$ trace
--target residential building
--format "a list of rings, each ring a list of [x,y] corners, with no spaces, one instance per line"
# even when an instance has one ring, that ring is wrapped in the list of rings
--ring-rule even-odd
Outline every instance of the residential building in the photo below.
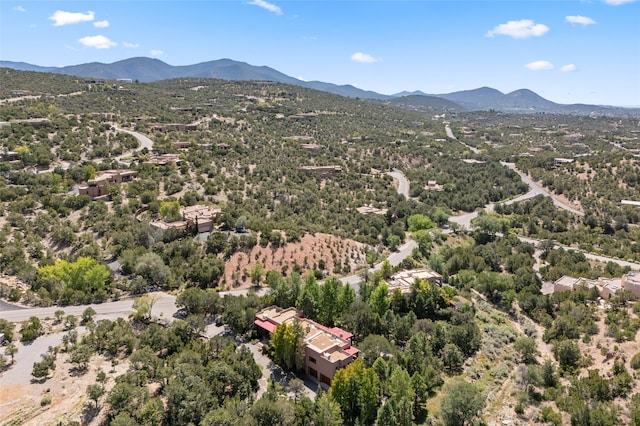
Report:
[[[305,372],[323,385],[330,386],[336,371],[350,364],[358,355],[359,350],[351,345],[352,334],[337,327],[329,328],[303,317],[301,312],[292,307],[284,309],[276,306],[270,306],[256,313],[254,324],[261,330],[270,334],[281,324],[291,324],[297,319],[302,327],[304,333],[305,353]]]
[[[215,225],[215,221],[221,216],[222,212],[220,209],[215,209],[209,206],[203,205],[186,206],[180,210],[183,220],[172,222],[167,222],[160,220],[151,222],[150,226],[156,229],[164,230],[173,229],[183,231],[190,229],[196,229],[198,233],[212,232]]]
[[[604,299],[608,299],[614,295],[619,290],[623,289],[631,292],[635,297],[640,298],[640,273],[634,272],[631,272],[619,278],[599,278],[594,280],[590,280],[582,277],[576,278],[568,276],[563,276],[554,282],[554,292],[572,291],[581,287],[592,288],[597,288],[600,296]]]
[[[111,170],[101,171],[97,173],[95,178],[90,180],[85,184],[74,187],[74,192],[78,195],[87,195],[94,199],[108,194],[108,185],[126,183],[133,181],[138,172],[134,170],[124,169],[119,170]]]
[[[184,207],[181,211],[184,221],[197,227],[198,233],[210,232],[213,230],[215,221],[221,216],[222,212],[220,209],[215,209],[209,206],[203,205],[196,205]]]
[[[163,155],[158,155],[152,156],[149,160],[141,162],[142,164],[149,165],[164,166],[181,163],[180,155],[176,154],[161,154]]]
[[[172,131],[192,131],[197,130],[198,126],[197,124],[192,124],[170,123],[165,124],[159,123],[149,123],[144,126],[151,131],[157,131],[165,133]]]
[[[436,183],[438,182],[434,180],[429,180],[427,186],[426,185],[424,189],[427,190],[437,191],[441,191],[443,190],[443,186]]]
[[[555,158],[554,160],[556,168],[562,166],[566,164],[570,164],[574,162],[574,159],[568,158]]]
[[[317,174],[323,176],[332,176],[338,174],[342,172],[342,168],[339,166],[302,166],[297,168],[298,170],[307,174]]]
[[[411,288],[416,280],[426,280],[433,284],[440,286],[442,286],[442,276],[436,272],[425,268],[418,269],[401,271],[395,274],[387,281],[390,293],[398,289],[404,294],[408,294],[411,292]]]

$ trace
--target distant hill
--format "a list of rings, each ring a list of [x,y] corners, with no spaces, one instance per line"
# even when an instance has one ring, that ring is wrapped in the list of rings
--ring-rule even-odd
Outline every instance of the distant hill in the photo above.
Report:
[[[404,107],[417,110],[435,110],[462,111],[466,109],[459,104],[443,98],[435,96],[421,95],[413,94],[415,95],[410,95],[395,97],[388,100],[386,102],[392,105]]]
[[[545,99],[528,89],[522,89],[506,94],[492,88],[487,87],[444,94],[434,94],[428,95],[420,91],[398,93],[390,96],[360,89],[351,85],[339,85],[317,81],[303,81],[287,75],[267,66],[256,66],[229,59],[222,59],[184,66],[173,66],[157,59],[142,57],[136,57],[108,64],[96,62],[64,67],[42,67],[22,62],[0,61],[0,66],[17,70],[55,73],[87,78],[111,80],[126,79],[148,82],[177,78],[216,78],[230,80],[255,80],[272,81],[301,86],[353,98],[372,99],[386,101],[399,106],[415,109],[478,110],[492,109],[511,112],[542,112],[575,114],[640,115],[640,109],[634,109],[580,104],[570,105],[557,104]],[[435,97],[449,102],[436,101]]]

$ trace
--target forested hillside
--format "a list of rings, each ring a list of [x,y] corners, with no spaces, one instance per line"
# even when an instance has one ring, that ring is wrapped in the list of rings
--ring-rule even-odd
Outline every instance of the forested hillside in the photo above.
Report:
[[[0,357],[0,387],[12,385],[21,397],[8,401],[9,425],[32,421],[64,424],[245,425],[569,424],[588,425],[640,424],[638,314],[634,291],[620,287],[603,296],[594,280],[619,280],[640,268],[638,209],[619,200],[637,200],[640,171],[637,120],[551,115],[511,115],[490,111],[435,115],[273,82],[180,79],[149,83],[90,80],[0,69],[0,295],[5,301],[36,309],[25,322],[0,319],[0,329],[9,344]],[[300,362],[306,343],[301,327],[287,323],[269,338],[255,326],[256,312],[273,305],[295,309],[324,327],[348,330],[359,355],[323,387],[309,378]],[[54,342],[28,370],[34,378],[14,378],[30,347],[47,338]],[[439,280],[416,279],[403,290],[390,290],[397,272],[419,269],[435,272]],[[553,283],[565,275],[586,280],[573,291],[556,292]],[[103,313],[102,309],[125,299],[132,304]],[[153,307],[170,300],[171,312]],[[67,313],[82,304],[82,316]],[[66,389],[81,389],[65,399]]]

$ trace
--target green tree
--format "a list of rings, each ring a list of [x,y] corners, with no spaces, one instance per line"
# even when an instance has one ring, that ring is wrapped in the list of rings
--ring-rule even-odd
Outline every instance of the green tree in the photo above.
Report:
[[[341,426],[343,423],[340,406],[332,397],[330,393],[326,392],[322,392],[317,398],[316,403],[315,412],[313,417],[315,426]]]
[[[167,283],[171,275],[171,271],[169,267],[165,265],[163,260],[157,253],[149,252],[140,256],[136,262],[135,273],[145,278],[152,284],[159,285],[161,286]]]
[[[554,356],[558,362],[561,368],[566,369],[570,369],[575,368],[580,358],[580,349],[577,343],[570,340],[562,340],[555,345],[553,350]]]
[[[289,370],[299,370],[303,368],[304,362],[304,330],[297,319],[293,324],[289,324],[283,323],[276,327],[270,340],[270,344],[275,362]]]
[[[88,396],[90,400],[94,401],[96,410],[98,409],[98,402],[100,398],[105,392],[104,388],[101,385],[97,384],[90,384],[87,388],[87,396]]]
[[[38,337],[43,333],[43,327],[40,321],[37,317],[33,316],[28,320],[22,323],[22,327],[20,331],[22,335],[22,342],[35,340]]]
[[[408,228],[409,232],[414,232],[420,230],[428,230],[434,228],[435,226],[432,220],[428,216],[421,214],[415,214],[408,217],[407,220]]]
[[[155,294],[147,294],[142,296],[135,299],[133,305],[133,311],[132,316],[137,319],[144,321],[149,321],[152,316],[152,311],[153,307],[159,298],[159,296]]]
[[[176,200],[171,201],[161,201],[159,211],[161,217],[167,222],[174,222],[182,220],[182,216],[180,214],[180,203]]]
[[[372,369],[365,367],[362,359],[357,359],[344,368],[337,371],[333,379],[330,390],[331,395],[340,406],[343,414],[343,419],[347,425],[360,424],[373,424],[377,414],[377,409],[379,401],[379,381],[376,372]]]
[[[88,307],[83,311],[82,316],[82,322],[86,324],[87,323],[93,320],[94,316],[96,315],[96,311],[91,307]]]
[[[527,364],[532,364],[536,362],[536,357],[538,353],[537,346],[535,339],[528,337],[522,337],[517,339],[514,343],[514,348],[519,356],[520,362]]]
[[[260,263],[256,263],[251,269],[250,271],[250,275],[252,284],[257,285],[260,283],[265,273],[265,268],[263,267],[265,266]]]
[[[70,314],[66,316],[64,326],[65,330],[69,330],[75,328],[77,324],[78,320],[76,316],[71,314]]]
[[[31,375],[37,379],[41,379],[46,378],[49,374],[50,371],[48,366],[47,363],[46,363],[42,361],[38,362],[34,362]]]
[[[40,267],[37,272],[36,287],[44,287],[54,296],[59,296],[61,303],[75,303],[87,301],[101,301],[107,298],[106,288],[111,279],[111,272],[107,266],[89,257],[80,257],[74,262],[69,262],[65,260],[58,260],[54,264]]]
[[[441,415],[445,425],[458,426],[463,426],[467,424],[471,424],[480,414],[485,404],[485,397],[475,384],[473,384],[462,381],[453,383],[445,387],[444,394],[441,405]]]
[[[382,281],[377,286],[372,292],[369,300],[369,304],[373,312],[382,318],[390,307],[391,297],[389,296],[388,285]]]
[[[11,363],[13,366],[14,362],[14,358],[18,351],[18,350],[17,346],[13,343],[11,342],[6,346],[5,351],[5,355],[11,357]]]

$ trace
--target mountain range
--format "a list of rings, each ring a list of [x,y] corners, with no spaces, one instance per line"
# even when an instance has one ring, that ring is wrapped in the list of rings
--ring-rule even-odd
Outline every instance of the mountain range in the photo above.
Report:
[[[491,109],[501,111],[534,113],[539,112],[577,114],[640,115],[640,109],[634,109],[608,106],[575,104],[569,105],[554,103],[527,89],[521,89],[505,94],[495,89],[487,87],[444,94],[427,94],[419,91],[411,92],[403,92],[393,95],[386,95],[360,89],[351,85],[339,85],[317,81],[304,81],[287,75],[267,66],[256,66],[229,59],[222,59],[184,66],[173,66],[157,59],[142,57],[136,57],[108,64],[95,62],[63,67],[43,67],[22,62],[0,61],[0,66],[17,70],[54,73],[87,78],[111,80],[129,79],[141,82],[151,82],[176,78],[216,78],[230,80],[253,80],[272,81],[300,86],[348,97],[377,100],[404,107],[421,110],[446,110],[450,111]]]

